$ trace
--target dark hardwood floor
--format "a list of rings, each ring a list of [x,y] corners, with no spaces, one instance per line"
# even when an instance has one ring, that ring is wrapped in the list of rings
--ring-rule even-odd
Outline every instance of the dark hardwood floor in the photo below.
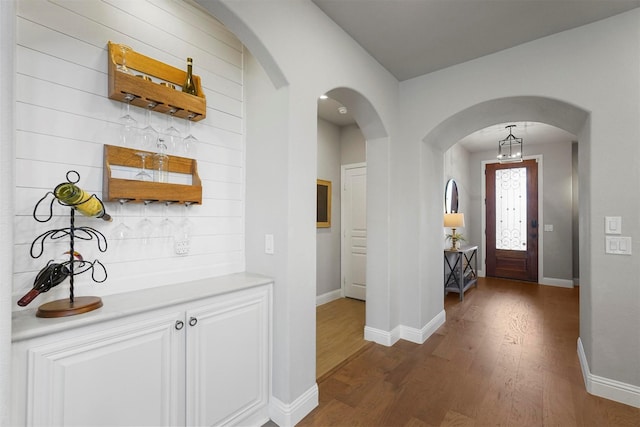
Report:
[[[468,291],[463,302],[459,302],[457,293],[445,296],[446,323],[422,345],[401,340],[391,347],[373,344],[322,378],[319,383],[320,405],[300,422],[298,426],[485,426],[492,425],[515,426],[640,426],[640,409],[628,406],[591,395],[586,392],[576,352],[579,324],[578,310],[579,290],[559,288],[506,280],[481,278],[479,286]]]

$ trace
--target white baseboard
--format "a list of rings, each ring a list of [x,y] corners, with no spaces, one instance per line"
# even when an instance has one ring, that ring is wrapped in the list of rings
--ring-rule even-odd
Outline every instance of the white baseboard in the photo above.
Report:
[[[437,315],[421,329],[404,326],[400,326],[400,338],[419,344],[423,344],[437,329],[445,323],[446,317],[446,312],[443,310]]]
[[[640,408],[640,387],[617,381],[591,374],[589,368],[585,352],[580,338],[578,338],[577,345],[577,350],[580,363],[587,392],[591,394],[625,404],[633,407]]]
[[[400,338],[400,327],[395,328],[389,332],[367,326],[365,326],[364,331],[364,336],[365,340],[370,341],[389,347],[396,343]]]
[[[372,341],[385,346],[391,346],[396,343],[399,339],[403,339],[420,344],[424,343],[446,320],[446,312],[443,310],[437,315],[422,328],[420,329],[401,325],[395,328],[390,332],[366,326],[364,336],[365,340]]]
[[[293,402],[289,404],[284,403],[272,395],[270,400],[269,409],[269,418],[280,427],[293,427],[316,407],[318,406],[319,398],[319,393],[317,383],[314,383],[314,385],[300,396]]]
[[[341,288],[321,295],[316,296],[316,306],[322,305],[341,298],[343,297]]]
[[[560,279],[544,277],[540,280],[539,279],[539,284],[559,287],[568,288],[573,288],[574,284],[573,280],[565,279]]]

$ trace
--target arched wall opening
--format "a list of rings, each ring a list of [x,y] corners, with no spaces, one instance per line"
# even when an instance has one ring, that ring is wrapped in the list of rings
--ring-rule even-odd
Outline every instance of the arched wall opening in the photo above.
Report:
[[[508,122],[533,121],[553,125],[577,136],[579,147],[579,185],[580,189],[579,212],[579,223],[589,225],[590,211],[590,196],[589,187],[590,177],[589,162],[591,147],[591,114],[584,109],[560,100],[550,98],[531,96],[519,96],[494,99],[471,106],[449,117],[436,126],[424,137],[421,158],[421,194],[426,195],[421,204],[422,215],[421,236],[430,236],[432,239],[420,238],[421,259],[441,259],[440,246],[432,244],[434,238],[442,239],[442,192],[444,188],[444,153],[464,137],[478,130],[500,123]],[[590,268],[586,259],[590,251],[590,243],[584,227],[581,224],[579,232],[580,252],[580,307],[590,307],[591,279]],[[442,273],[442,266],[433,264],[432,272],[427,272],[426,283],[433,283],[433,289],[428,292],[434,298],[443,294],[440,284]],[[591,313],[587,310],[580,309],[580,334],[589,333],[590,317]]]
[[[288,52],[279,51],[277,42],[268,38],[270,28],[253,28],[244,20],[246,15],[262,24],[255,8],[244,8],[228,2],[197,1],[200,5],[225,24],[246,45],[245,78],[245,136],[246,158],[245,249],[247,270],[274,277],[273,308],[272,404],[274,421],[282,425],[295,424],[297,414],[306,414],[317,403],[317,387],[315,383],[315,296],[316,283],[315,195],[317,172],[317,98],[325,88],[337,87],[341,80],[354,80],[347,74],[317,75],[301,66],[300,61],[288,61]],[[367,292],[368,308],[367,323],[389,330],[389,275],[388,271],[389,209],[389,139],[381,117],[368,99],[355,90],[339,87],[331,95],[352,110],[366,138],[368,167],[376,170],[375,179],[369,181],[376,189],[376,193],[367,198],[367,209],[374,214],[367,217],[369,232],[368,243],[374,242],[379,250],[369,251],[366,274],[381,286],[369,286]],[[323,24],[331,25],[316,8],[300,4],[300,9]],[[273,254],[265,254],[264,245],[266,235],[275,236],[275,250]],[[377,91],[387,86],[367,84]],[[261,30],[268,36],[263,41],[257,33]],[[295,77],[308,72],[303,79]]]
[[[367,244],[372,238],[374,242],[386,239],[386,191],[381,192],[380,184],[370,184],[380,180],[378,176],[387,174],[386,164],[388,160],[387,150],[389,142],[387,132],[378,113],[373,105],[366,96],[356,90],[346,87],[338,87],[325,92],[328,97],[345,106],[354,119],[362,134],[365,144],[364,156],[358,161],[366,162],[366,225],[366,239],[367,243],[366,260],[366,286],[365,325],[379,324],[380,313],[387,313],[390,299],[395,297],[388,291],[388,273],[386,253],[378,250],[368,251],[372,245]],[[335,182],[332,187],[334,194],[333,200],[340,202],[342,191],[342,186]],[[333,203],[333,214],[340,216],[341,208],[341,203]],[[337,230],[330,231],[342,236],[340,223]],[[326,259],[326,238],[325,243],[322,247],[322,252]],[[319,165],[319,169],[330,170],[326,165]],[[337,283],[344,292],[345,283]],[[346,266],[341,262],[337,269],[341,269]],[[332,228],[339,223],[332,220]],[[341,257],[340,248],[337,248],[338,257]],[[326,179],[319,175],[318,179]],[[381,322],[386,326],[388,322]],[[340,159],[335,161],[340,164]]]

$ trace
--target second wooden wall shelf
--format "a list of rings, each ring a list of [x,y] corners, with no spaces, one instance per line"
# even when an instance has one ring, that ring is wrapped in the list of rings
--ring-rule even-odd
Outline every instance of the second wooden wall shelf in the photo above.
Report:
[[[146,109],[150,103],[158,104],[151,110],[167,114],[176,109],[173,116],[194,121],[203,120],[206,116],[206,100],[202,90],[200,76],[192,75],[197,90],[198,96],[182,92],[180,88],[186,79],[186,71],[171,66],[131,50],[125,53],[125,65],[135,74],[130,74],[118,70],[117,65],[122,63],[122,52],[120,44],[108,42],[108,98],[116,100],[126,102],[125,95],[130,94],[135,97],[130,104]],[[136,74],[154,77],[160,81],[174,84],[179,87],[175,89],[136,76]]]
[[[191,185],[142,181],[131,179],[114,178],[112,166],[121,166],[131,168],[140,168],[141,160],[136,153],[144,151],[116,146],[104,145],[104,152],[103,190],[102,197],[103,201],[113,202],[125,199],[131,202],[156,201],[168,201],[178,203],[202,204],[202,186],[197,170],[197,160],[176,156],[169,156],[169,172],[191,175]]]

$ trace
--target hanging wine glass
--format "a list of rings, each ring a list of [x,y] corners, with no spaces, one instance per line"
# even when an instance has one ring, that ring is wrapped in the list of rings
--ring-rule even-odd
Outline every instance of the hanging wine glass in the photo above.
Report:
[[[122,58],[122,62],[121,64],[117,64],[117,70],[123,72],[130,74],[133,74],[131,70],[126,66],[126,57],[127,53],[131,52],[132,48],[126,45],[120,44],[120,49]]]
[[[163,218],[159,225],[159,235],[164,238],[169,238],[173,236],[175,232],[175,225],[173,221],[169,218],[168,213],[168,209],[169,205],[173,203],[172,201],[165,201],[163,208]]]
[[[159,134],[157,130],[151,125],[151,110],[155,108],[158,104],[154,101],[150,101],[145,111],[145,126],[141,132],[141,148],[145,150],[149,151],[156,147],[158,139]]]
[[[148,244],[153,233],[154,227],[152,221],[148,218],[147,209],[148,204],[154,202],[150,200],[144,200],[142,208],[142,218],[138,224],[137,228],[139,235],[142,239],[142,244]]]
[[[193,231],[193,224],[189,217],[189,208],[192,203],[190,202],[185,202],[184,205],[185,207],[183,220],[181,222],[176,234],[175,243],[175,252],[180,255],[185,255],[189,253],[190,247],[190,243]]]
[[[192,121],[195,116],[193,113],[188,116],[188,135],[184,138],[183,143],[183,147],[184,155],[187,157],[195,158],[197,153],[197,144],[198,140],[192,133],[192,127],[193,121]]]
[[[179,110],[176,108],[171,108],[168,115],[168,126],[164,132],[167,138],[166,141],[168,150],[172,153],[176,153],[182,142],[182,137],[178,129],[174,125],[174,114]]]
[[[114,239],[123,240],[131,237],[132,233],[132,229],[124,223],[124,220],[122,212],[123,210],[123,205],[129,201],[129,199],[119,199],[118,204],[116,210],[116,216],[119,220],[119,222],[113,231],[112,235]]]
[[[130,103],[136,97],[132,94],[126,94],[124,99],[123,108],[123,115],[119,118],[120,128],[120,139],[121,145],[128,147],[132,147],[136,145],[136,139],[138,135],[138,125],[136,120],[130,115]]]
[[[136,179],[142,181],[153,181],[153,177],[147,172],[146,167],[146,158],[151,154],[147,152],[135,152],[136,155],[141,157],[141,168],[140,170],[135,176]]]

